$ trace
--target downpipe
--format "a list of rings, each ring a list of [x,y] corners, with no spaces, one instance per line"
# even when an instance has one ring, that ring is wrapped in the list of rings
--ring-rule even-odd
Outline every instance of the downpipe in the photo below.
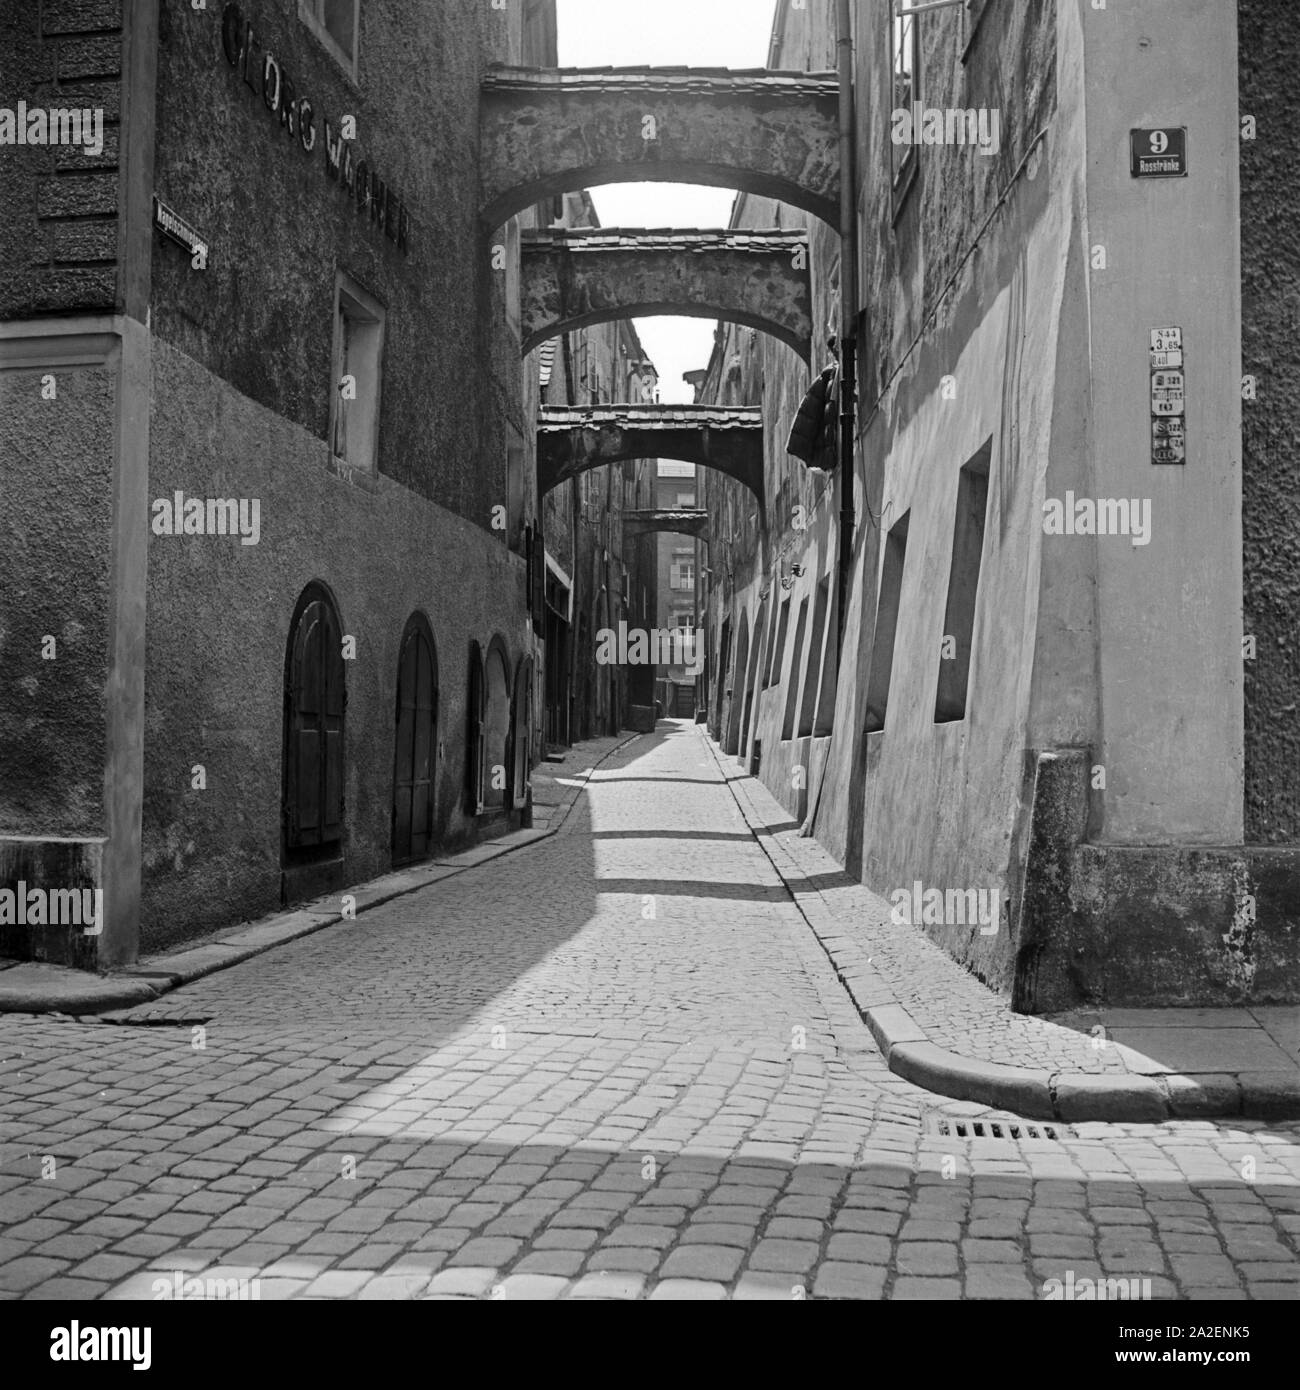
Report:
[[[837,620],[836,639],[837,680],[843,663],[855,529],[855,436],[857,381],[858,257],[854,47],[852,36],[852,0],[837,0],[837,47],[839,151],[841,184],[840,230],[841,247],[840,264],[841,311],[840,347],[840,459],[839,463],[840,505],[838,532]],[[811,838],[819,813],[830,764],[829,756],[823,768],[815,797],[798,834]]]
[[[855,439],[857,386],[858,254],[854,46],[852,35],[852,0],[838,0],[837,66],[839,83],[839,146],[841,189],[840,229],[841,247],[840,418],[840,498],[838,574],[837,670],[844,648],[856,517],[855,498]]]

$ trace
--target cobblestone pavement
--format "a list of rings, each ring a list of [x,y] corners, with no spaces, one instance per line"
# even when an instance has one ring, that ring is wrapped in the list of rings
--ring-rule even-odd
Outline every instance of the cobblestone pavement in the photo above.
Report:
[[[606,761],[556,837],[196,982],[115,1022],[0,1018],[0,1288],[7,1297],[156,1297],[177,1278],[260,1279],[260,1297],[1037,1298],[1049,1279],[1149,1279],[1152,1297],[1295,1298],[1300,1292],[1300,1127],[1181,1122],[1155,1126],[1085,1125],[1051,1138],[944,1135],[941,1124],[983,1112],[922,1092],[888,1072],[810,931],[752,837],[695,726],[667,723]]]

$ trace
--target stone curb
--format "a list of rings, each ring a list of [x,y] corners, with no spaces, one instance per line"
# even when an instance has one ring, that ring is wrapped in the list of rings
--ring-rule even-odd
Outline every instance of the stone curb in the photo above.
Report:
[[[1051,1072],[968,1058],[934,1043],[896,997],[884,978],[856,959],[846,963],[843,938],[816,891],[776,842],[754,807],[735,787],[748,776],[730,774],[712,738],[704,738],[736,806],[822,948],[858,1012],[875,1039],[891,1071],[926,1090],[958,1100],[985,1104],[1032,1119],[1071,1123],[1091,1121],[1153,1123],[1174,1119],[1250,1118],[1274,1121],[1300,1119],[1300,1072],[1174,1074],[1148,1075]]]
[[[153,1001],[173,989],[344,921],[342,911],[317,902],[212,936],[201,943],[172,952],[143,958],[136,965],[102,977],[43,962],[21,962],[0,971],[0,1014],[48,1014],[80,1016],[136,1007]],[[355,897],[357,914],[407,895],[559,834],[593,772],[641,735],[632,733],[607,750],[589,767],[573,775],[578,784],[565,789],[564,798],[549,807],[546,826],[520,830],[414,869],[403,870],[352,887],[332,897]]]

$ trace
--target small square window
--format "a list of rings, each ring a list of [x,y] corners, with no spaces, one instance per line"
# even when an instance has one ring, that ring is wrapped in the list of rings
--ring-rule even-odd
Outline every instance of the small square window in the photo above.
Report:
[[[307,25],[353,81],[357,81],[357,68],[359,37],[360,0],[298,0],[298,16]]]
[[[377,449],[385,311],[376,300],[340,272],[336,285],[333,354],[335,383],[331,408],[330,439],[332,456],[342,464],[372,474],[377,472]]]

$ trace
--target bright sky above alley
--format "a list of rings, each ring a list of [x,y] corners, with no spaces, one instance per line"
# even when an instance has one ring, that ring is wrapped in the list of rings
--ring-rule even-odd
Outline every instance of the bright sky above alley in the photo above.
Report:
[[[752,68],[766,66],[776,0],[558,0],[559,59],[562,66],[678,66]],[[734,194],[730,190],[666,184],[609,185],[591,191],[603,226],[724,228],[729,221]],[[684,372],[707,366],[712,346],[713,322],[705,319],[657,318],[638,321],[641,340],[659,372],[664,402],[690,402],[693,392],[681,379]]]

